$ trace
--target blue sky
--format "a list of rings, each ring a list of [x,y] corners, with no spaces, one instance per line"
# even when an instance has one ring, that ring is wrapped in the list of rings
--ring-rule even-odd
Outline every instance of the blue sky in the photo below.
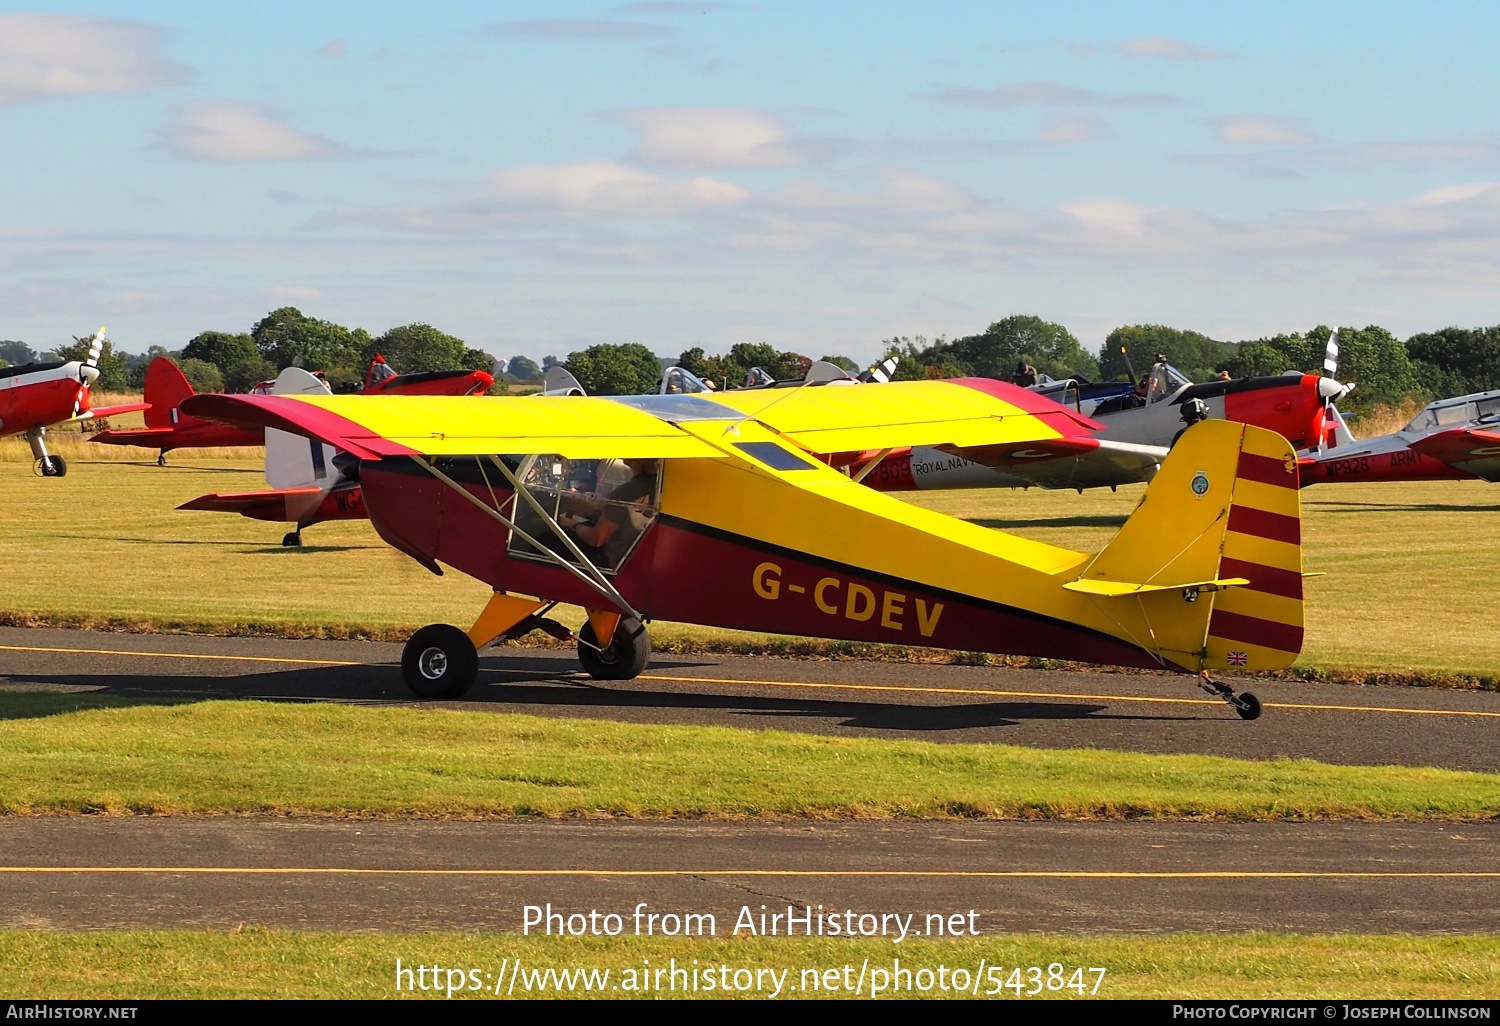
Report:
[[[0,22],[0,335],[47,347],[103,322],[125,350],[179,346],[202,328],[240,330],[281,304],[372,331],[425,320],[499,356],[561,354],[594,342],[641,341],[662,354],[750,341],[869,359],[892,334],[967,334],[1008,313],[1031,312],[1065,323],[1093,349],[1117,323],[1164,322],[1233,340],[1323,323],[1383,323],[1402,335],[1447,324],[1500,323],[1500,76],[1491,52],[1500,24],[1495,4],[1078,4],[644,3],[253,4],[95,3],[4,9]]]

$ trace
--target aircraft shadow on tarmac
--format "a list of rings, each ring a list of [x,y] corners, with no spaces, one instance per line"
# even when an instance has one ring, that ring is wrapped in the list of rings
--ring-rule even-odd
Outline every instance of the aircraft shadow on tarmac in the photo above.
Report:
[[[884,731],[936,732],[1016,726],[1028,721],[1101,720],[1191,721],[1204,718],[1188,714],[1103,714],[1108,705],[1070,701],[982,701],[959,704],[918,704],[896,701],[858,701],[774,695],[744,695],[647,689],[640,685],[607,686],[580,676],[559,674],[558,659],[506,658],[503,667],[485,666],[486,670],[504,669],[504,678],[483,672],[480,683],[458,706],[471,709],[512,710],[545,715],[614,715],[653,722],[734,722],[741,717],[794,721],[833,720],[843,727]],[[48,714],[102,699],[133,704],[249,699],[301,702],[414,703],[393,664],[309,668],[237,675],[172,675],[107,673],[18,675],[18,681],[71,691],[53,701],[38,702],[34,713],[23,708],[34,703],[8,703],[0,709],[0,718]],[[662,661],[651,669],[693,668],[697,663]]]

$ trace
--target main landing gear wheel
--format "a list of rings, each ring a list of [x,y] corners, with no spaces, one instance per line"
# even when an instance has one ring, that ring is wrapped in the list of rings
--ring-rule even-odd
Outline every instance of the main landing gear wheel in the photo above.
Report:
[[[301,547],[302,543],[300,529],[287,533],[284,537],[281,544],[285,547]]]
[[[1262,711],[1262,703],[1253,693],[1243,692],[1236,696],[1237,700],[1235,704],[1236,710],[1240,717],[1248,721],[1258,719]]]
[[[609,645],[601,649],[591,623],[585,623],[579,632],[578,655],[583,668],[592,678],[602,680],[629,680],[635,678],[646,668],[651,652],[650,635],[640,620],[630,616],[622,616]]]
[[[166,451],[160,452],[156,462],[159,467],[166,465]]]
[[[41,458],[37,461],[39,475],[45,477],[61,477],[66,475],[67,467],[65,460],[61,456],[49,455]]]
[[[475,647],[465,632],[448,624],[435,624],[421,628],[408,641],[403,651],[402,662],[403,679],[412,692],[421,698],[438,700],[459,698],[473,686],[477,677],[478,657]]]

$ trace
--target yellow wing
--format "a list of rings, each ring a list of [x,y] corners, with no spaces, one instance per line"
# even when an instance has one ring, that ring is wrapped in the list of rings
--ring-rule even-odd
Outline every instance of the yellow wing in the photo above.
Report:
[[[835,453],[918,445],[985,446],[1089,436],[1090,422],[1055,404],[1018,390],[1004,399],[981,387],[937,381],[750,391],[714,397],[663,395],[614,397],[292,396],[196,396],[181,407],[190,415],[266,426],[307,434],[362,456],[554,453],[570,458],[716,458],[723,453],[695,434],[732,439],[737,425],[752,419],[804,449],[818,453]],[[677,424],[722,425],[710,431],[684,431]]]
[[[752,417],[784,437],[815,453],[835,453],[920,445],[985,446],[1055,439],[1067,435],[1087,435],[1090,424],[1065,408],[1027,392],[985,382],[986,387],[950,381],[912,381],[883,384],[849,385],[734,391],[713,395],[713,401]]]

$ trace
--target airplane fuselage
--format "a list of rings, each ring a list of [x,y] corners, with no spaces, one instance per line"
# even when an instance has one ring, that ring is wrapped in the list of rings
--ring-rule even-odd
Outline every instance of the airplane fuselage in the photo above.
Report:
[[[0,435],[22,433],[64,422],[88,408],[88,389],[80,377],[81,362],[71,361],[66,363],[30,364],[17,367],[0,369]]]

